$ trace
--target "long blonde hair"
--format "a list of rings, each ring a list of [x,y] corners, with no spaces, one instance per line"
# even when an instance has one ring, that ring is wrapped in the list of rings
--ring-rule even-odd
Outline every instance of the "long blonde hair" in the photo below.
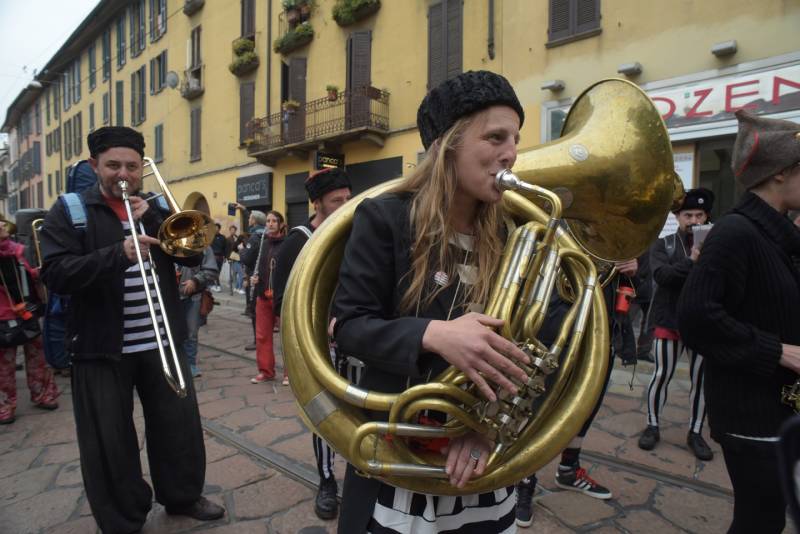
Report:
[[[410,283],[401,300],[400,311],[408,313],[418,307],[425,309],[444,288],[433,283],[431,271],[435,269],[446,272],[449,280],[455,280],[457,263],[464,260],[449,245],[456,232],[453,225],[449,209],[454,198],[458,183],[455,158],[457,150],[462,146],[464,134],[474,119],[475,115],[460,119],[444,134],[431,145],[424,159],[412,174],[393,191],[412,194],[410,220],[413,239],[411,258]],[[500,204],[490,204],[481,202],[478,207],[473,227],[474,239],[470,263],[477,268],[477,277],[474,285],[466,285],[459,303],[486,303],[491,286],[492,276],[503,249],[503,239],[501,234],[502,210]]]

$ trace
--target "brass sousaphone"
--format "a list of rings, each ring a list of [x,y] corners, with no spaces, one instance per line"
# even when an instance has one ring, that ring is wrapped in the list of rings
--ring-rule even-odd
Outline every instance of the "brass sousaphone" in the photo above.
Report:
[[[328,315],[344,247],[358,202],[397,186],[394,180],[359,195],[327,219],[314,234],[295,263],[284,298],[282,340],[291,386],[304,421],[363,473],[399,487],[425,493],[455,495],[489,491],[512,484],[541,468],[563,449],[585,423],[601,392],[608,361],[609,339],[605,305],[597,280],[593,259],[613,261],[638,257],[657,236],[675,199],[683,194],[673,167],[671,146],[663,120],[645,93],[628,81],[612,79],[592,85],[576,100],[567,117],[560,139],[520,155],[513,170],[498,173],[497,184],[508,191],[503,196],[504,209],[520,224],[509,237],[485,313],[507,320],[501,334],[519,344],[531,357],[531,366],[522,366],[530,378],[515,397],[499,391],[496,403],[486,401],[460,371],[451,367],[429,383],[414,386],[399,395],[362,390],[337,374],[331,365],[327,343]],[[496,444],[483,475],[472,480],[461,490],[450,485],[444,472],[444,457],[410,450],[402,436],[454,437],[470,430],[484,433]],[[536,340],[557,277],[564,275],[577,295],[554,344],[547,348]],[[417,413],[428,408],[448,413],[448,422],[440,428],[415,424]],[[384,412],[388,422],[373,421],[366,410]]]

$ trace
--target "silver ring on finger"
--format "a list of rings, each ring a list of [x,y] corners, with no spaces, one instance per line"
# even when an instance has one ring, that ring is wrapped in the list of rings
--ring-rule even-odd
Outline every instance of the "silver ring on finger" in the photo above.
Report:
[[[470,458],[476,462],[477,463],[480,459],[482,454],[481,450],[477,448],[473,448],[470,452]]]

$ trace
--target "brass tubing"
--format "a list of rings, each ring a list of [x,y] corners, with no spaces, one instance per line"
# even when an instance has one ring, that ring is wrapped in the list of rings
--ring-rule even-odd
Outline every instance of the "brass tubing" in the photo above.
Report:
[[[172,335],[167,312],[158,284],[158,280],[154,262],[150,260],[150,270],[157,299],[160,307],[164,329],[167,337],[177,380],[173,375],[166,356],[160,331],[160,327],[152,298],[150,294],[150,284],[148,280],[148,273],[145,269],[143,257],[136,228],[136,222],[133,216],[130,201],[127,190],[129,184],[124,179],[118,182],[121,191],[132,239],[141,276],[145,295],[153,329],[162,365],[162,371],[167,382],[180,399],[187,396],[186,384],[181,369],[176,347]]]

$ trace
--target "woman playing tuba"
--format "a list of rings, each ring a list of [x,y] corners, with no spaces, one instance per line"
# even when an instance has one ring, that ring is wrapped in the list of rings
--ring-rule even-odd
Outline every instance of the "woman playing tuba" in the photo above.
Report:
[[[523,383],[528,377],[512,360],[528,363],[530,358],[513,343],[486,327],[499,328],[504,322],[480,313],[489,293],[505,240],[500,190],[495,184],[495,174],[514,165],[524,113],[507,79],[486,71],[464,73],[432,90],[424,99],[418,111],[418,125],[427,156],[414,173],[395,190],[364,202],[356,210],[351,236],[345,251],[334,308],[337,321],[334,336],[341,351],[363,358],[368,369],[360,387],[394,393],[430,380],[451,365],[464,373],[490,401],[496,397],[490,381],[511,394],[517,391],[509,376]],[[437,498],[395,487],[376,479],[359,477],[349,465],[344,484],[339,532],[394,531],[432,532],[445,530],[505,532],[514,522],[513,486],[481,495]],[[417,446],[443,452],[447,456],[446,469],[451,484],[459,488],[483,472],[493,444],[480,434],[471,432],[448,440],[418,440]],[[443,422],[433,411],[419,421],[435,426]]]

